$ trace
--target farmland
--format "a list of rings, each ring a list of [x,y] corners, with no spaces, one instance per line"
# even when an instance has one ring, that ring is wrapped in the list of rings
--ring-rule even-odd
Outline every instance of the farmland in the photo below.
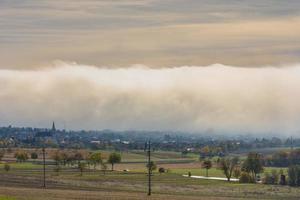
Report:
[[[23,163],[16,163],[12,161],[12,154],[7,154],[4,160],[9,160],[10,168],[9,172],[4,170],[4,164],[0,164],[0,199],[81,199],[146,199],[147,179],[145,163],[146,159],[144,152],[131,151],[122,153],[123,162],[115,165],[115,171],[101,171],[100,168],[86,168],[81,176],[79,170],[73,166],[65,166],[58,172],[55,171],[55,165],[51,164],[51,160],[49,156],[47,158],[48,165],[46,167],[46,189],[42,188],[43,167],[39,159],[35,161],[31,160]],[[194,175],[205,175],[205,169],[201,169],[201,164],[194,155],[190,155],[183,157],[178,153],[161,151],[153,153],[153,158],[157,163],[158,167],[163,167],[169,170],[167,173],[160,174],[156,171],[153,176],[153,194],[150,199],[191,199],[278,199],[286,198],[293,199],[299,199],[299,195],[300,189],[287,186],[274,186],[259,184],[244,184],[222,181],[195,179],[181,176],[190,172]],[[209,176],[224,177],[222,171],[214,167],[209,172]],[[103,152],[104,157],[110,152]],[[265,171],[269,171],[273,168],[266,168]],[[48,153],[54,150],[48,149]]]

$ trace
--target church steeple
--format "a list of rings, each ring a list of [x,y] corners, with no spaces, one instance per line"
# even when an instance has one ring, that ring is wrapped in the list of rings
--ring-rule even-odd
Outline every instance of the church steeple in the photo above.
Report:
[[[55,124],[53,120],[52,128],[51,131],[54,132],[56,131]]]

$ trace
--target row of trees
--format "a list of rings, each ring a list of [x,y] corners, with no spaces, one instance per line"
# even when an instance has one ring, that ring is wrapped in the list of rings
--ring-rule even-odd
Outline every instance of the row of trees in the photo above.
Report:
[[[275,169],[274,169],[270,172],[266,172],[263,179],[263,183],[265,184],[269,184],[276,185],[276,184],[285,185],[287,184],[291,186],[300,186],[300,165],[290,165],[287,171],[288,176],[288,180],[286,177],[286,175],[282,169],[278,171]]]
[[[262,172],[263,172],[263,160],[261,155],[257,153],[249,153],[245,161],[241,163],[238,157],[228,157],[220,159],[217,164],[218,164],[218,168],[222,170],[228,181],[230,181],[231,177],[233,176],[236,178],[240,178],[244,182],[255,182],[258,174]],[[208,176],[208,170],[212,167],[212,163],[210,160],[206,160],[202,162],[202,167],[206,169],[206,176]]]
[[[226,158],[222,158],[218,163],[218,167],[222,170],[228,181],[230,181],[231,177],[239,178],[239,181],[243,183],[254,183],[261,178],[257,175],[264,171],[264,162],[265,160],[261,154],[255,153],[249,153],[246,159],[242,162],[239,161],[238,157]],[[287,184],[291,186],[300,186],[300,165],[290,165],[287,170],[288,180],[286,176],[283,169],[279,170],[273,169],[269,172],[265,172],[264,176],[262,179],[263,184],[276,184],[285,185]],[[212,167],[212,163],[209,159],[202,162],[202,167],[206,169],[206,176],[208,176],[208,170]],[[299,151],[300,150],[296,150],[289,153],[289,156],[293,157],[295,162],[297,160],[295,155],[298,155]]]
[[[86,166],[90,167],[92,166],[95,170],[97,166],[101,166],[101,169],[105,172],[107,169],[107,163],[112,165],[111,166],[111,170],[113,171],[114,169],[114,165],[121,162],[121,155],[118,153],[114,152],[109,155],[108,158],[103,158],[102,154],[99,152],[89,152],[85,150],[77,150],[73,151],[63,150],[57,150],[53,152],[50,152],[50,158],[54,159],[55,165],[55,169],[54,169],[58,174],[59,170],[60,172],[61,166],[65,166],[67,165],[72,166],[77,165],[78,169],[82,172],[86,167]],[[30,155],[27,151],[23,150],[19,150],[15,152],[14,157],[15,157],[17,162],[26,162],[29,158],[29,154],[31,159],[38,159],[39,155],[37,152],[31,152]],[[0,151],[0,159],[1,161],[5,154],[5,151]]]
[[[22,150],[17,150],[19,151],[15,152],[14,157],[15,157],[17,162],[24,162],[28,160],[29,158],[28,154],[27,152]],[[32,152],[30,157],[32,158],[30,159],[36,159],[38,158],[38,154],[36,152]],[[6,151],[2,150],[0,152],[0,161],[2,160],[5,154],[5,152]]]
[[[265,161],[265,165],[267,166],[282,167],[287,167],[291,165],[300,165],[300,149],[294,149],[296,150],[286,151],[281,151],[277,152],[270,156],[266,157]]]
[[[121,162],[121,155],[118,153],[114,152],[109,155],[106,162],[105,162],[101,152],[88,152],[84,150],[70,151],[58,150],[53,153],[51,157],[55,161],[56,167],[56,169],[57,173],[60,169],[60,165],[70,165],[72,166],[77,165],[78,169],[82,172],[86,166],[87,164],[90,168],[92,166],[96,170],[97,166],[101,166],[101,168],[104,172],[108,169],[106,164],[107,163],[111,164],[111,168],[112,172],[114,169],[114,165]]]

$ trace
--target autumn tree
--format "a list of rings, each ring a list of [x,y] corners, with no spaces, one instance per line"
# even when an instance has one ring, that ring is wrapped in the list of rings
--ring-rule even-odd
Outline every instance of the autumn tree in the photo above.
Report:
[[[83,172],[86,166],[86,163],[82,162],[79,162],[78,167],[78,168],[80,172],[81,177],[83,174]]]
[[[121,155],[118,153],[114,152],[110,154],[108,159],[108,163],[110,163],[112,167],[111,168],[113,172],[114,169],[114,164],[122,162],[121,161]]]
[[[208,177],[208,170],[212,167],[212,163],[211,160],[206,160],[202,162],[202,168],[206,169],[206,177]]]
[[[31,159],[37,159],[38,158],[38,154],[36,152],[32,152],[31,155]]]
[[[241,174],[241,170],[239,166],[237,166],[234,168],[233,175],[237,180],[239,178]]]
[[[249,153],[246,160],[244,162],[242,166],[243,171],[250,173],[254,181],[256,180],[256,175],[264,171],[263,164],[263,160],[261,155],[257,153]]]
[[[51,156],[51,157],[55,162],[56,165],[60,165],[58,164],[60,163],[62,159],[61,154],[59,150],[55,151]]]
[[[59,172],[61,168],[60,169],[60,164],[62,160],[61,152],[58,150],[54,152],[51,156],[52,158],[55,162],[55,166],[54,171],[58,173],[56,174],[59,175]]]
[[[23,151],[17,151],[14,156],[15,156],[15,157],[18,163],[19,162],[26,162],[24,161],[28,160],[28,156],[27,152]]]
[[[89,157],[88,159],[90,164],[91,163],[94,167],[95,170],[96,168],[96,166],[101,164],[103,162],[101,153],[99,152],[95,152],[97,153],[92,153]]]
[[[232,158],[223,158],[221,159],[219,164],[221,169],[226,177],[229,182],[233,173],[233,171],[238,164],[239,159],[237,158],[239,157],[234,157]]]

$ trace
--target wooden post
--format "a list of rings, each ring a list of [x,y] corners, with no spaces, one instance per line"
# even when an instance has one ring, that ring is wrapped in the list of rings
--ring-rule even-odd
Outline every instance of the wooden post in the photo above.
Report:
[[[152,195],[151,194],[151,179],[152,173],[150,164],[151,162],[151,143],[149,139],[148,144],[148,196]]]
[[[43,188],[46,188],[46,170],[45,155],[45,148],[44,146],[42,150],[43,154]]]

